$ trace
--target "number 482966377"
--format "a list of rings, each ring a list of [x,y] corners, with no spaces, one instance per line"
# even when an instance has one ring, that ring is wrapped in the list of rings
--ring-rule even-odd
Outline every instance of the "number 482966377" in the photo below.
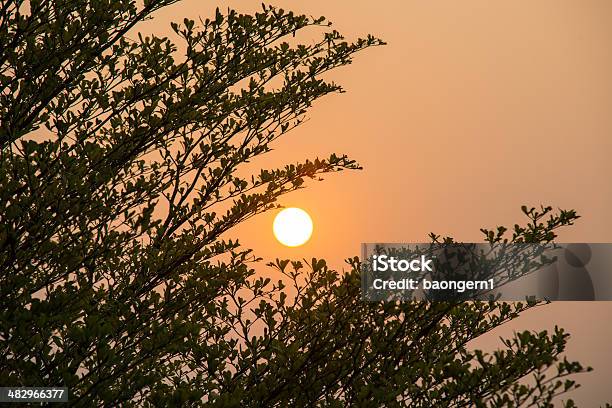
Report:
[[[55,389],[37,390],[27,389],[23,390],[18,389],[14,390],[8,390],[8,397],[12,399],[29,399],[33,398],[38,399],[53,399],[62,398],[64,390],[62,389]]]

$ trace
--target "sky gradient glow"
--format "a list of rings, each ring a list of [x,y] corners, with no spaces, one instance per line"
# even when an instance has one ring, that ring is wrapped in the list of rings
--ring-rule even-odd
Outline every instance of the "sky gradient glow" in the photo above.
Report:
[[[389,43],[358,55],[353,65],[338,70],[330,77],[344,86],[348,93],[326,97],[311,109],[308,122],[275,144],[276,151],[252,165],[255,170],[342,152],[358,160],[365,170],[336,174],[285,197],[281,204],[303,208],[311,214],[317,228],[309,242],[298,248],[283,247],[272,235],[273,212],[259,216],[234,233],[266,261],[278,257],[320,257],[339,267],[345,257],[358,255],[360,242],[424,242],[431,231],[465,241],[482,241],[479,229],[523,222],[519,206],[544,204],[578,211],[583,218],[559,236],[562,242],[612,242],[612,159],[612,1],[488,1],[456,2],[396,1],[382,2],[317,0],[308,2],[272,1],[274,5],[315,16],[324,15],[349,39],[372,32]],[[484,348],[498,346],[498,336],[517,329],[565,327],[573,334],[567,355],[594,366],[595,372],[577,378],[585,385],[573,395],[586,406],[612,399],[608,383],[612,373],[611,326],[612,303],[566,303],[540,308],[478,342]],[[259,9],[261,1],[204,2],[189,0],[167,8],[140,27],[141,31],[170,36],[169,21],[210,16],[216,5],[251,12]]]

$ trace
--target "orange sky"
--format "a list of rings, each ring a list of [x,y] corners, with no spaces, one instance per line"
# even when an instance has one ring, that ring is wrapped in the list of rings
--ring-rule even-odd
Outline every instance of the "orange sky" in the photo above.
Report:
[[[389,43],[385,47],[368,50],[357,57],[354,64],[336,71],[332,76],[349,92],[324,98],[311,109],[308,122],[275,144],[276,150],[255,165],[259,167],[275,166],[334,153],[347,153],[365,166],[363,171],[328,176],[324,182],[310,182],[307,189],[288,195],[281,203],[306,209],[312,216],[316,227],[311,242],[300,248],[283,248],[272,236],[273,213],[261,215],[234,232],[245,245],[267,260],[276,257],[324,257],[337,266],[348,256],[358,255],[360,242],[425,242],[430,231],[468,241],[481,241],[479,228],[521,222],[520,206],[545,204],[578,210],[583,219],[560,235],[561,242],[612,242],[612,217],[609,212],[612,202],[612,160],[608,159],[612,144],[612,1],[475,1],[467,2],[445,1],[313,1],[306,2],[272,1],[274,5],[315,16],[324,15],[334,22],[334,27],[351,38],[371,32]],[[522,317],[518,324],[501,329],[489,340],[495,345],[499,334],[525,328],[540,329],[561,325],[573,333],[569,355],[595,367],[597,371],[579,378],[586,385],[574,395],[588,407],[612,398],[608,385],[612,370],[611,329],[608,325],[612,302],[583,304],[569,302],[552,305]],[[247,12],[259,9],[261,1],[237,1],[217,3],[186,0],[159,12],[155,19],[140,26],[141,31],[169,35],[169,21],[209,16],[217,5]]]

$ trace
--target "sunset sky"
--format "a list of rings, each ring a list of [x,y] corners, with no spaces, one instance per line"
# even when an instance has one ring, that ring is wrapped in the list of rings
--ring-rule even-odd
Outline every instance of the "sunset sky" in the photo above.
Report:
[[[329,96],[315,104],[308,115],[310,121],[277,142],[274,151],[253,165],[253,169],[278,166],[335,153],[345,153],[359,161],[365,170],[328,176],[324,182],[309,182],[307,188],[284,197],[281,204],[303,208],[311,214],[315,226],[311,240],[304,246],[289,249],[276,241],[271,228],[275,213],[262,214],[233,233],[265,259],[323,257],[340,268],[345,257],[358,255],[360,242],[424,242],[429,232],[452,236],[461,241],[482,241],[479,228],[523,222],[519,206],[544,204],[577,211],[583,218],[560,234],[560,242],[612,242],[612,182],[612,161],[609,157],[612,147],[612,4],[608,1],[477,1],[465,2],[443,1],[315,1],[305,2],[275,1],[267,3],[314,16],[325,15],[349,40],[370,33],[383,39],[388,45],[359,53],[353,65],[339,69],[329,77],[344,86],[348,93]],[[567,355],[594,366],[596,372],[577,377],[585,386],[572,395],[586,406],[612,398],[608,385],[612,370],[610,314],[612,302],[562,302],[532,312],[483,340],[479,347],[496,347],[499,335],[515,330],[566,327],[573,335]],[[144,32],[170,36],[170,21],[210,16],[217,5],[251,13],[260,9],[260,1],[207,2],[185,0],[158,13],[155,18],[138,27]]]

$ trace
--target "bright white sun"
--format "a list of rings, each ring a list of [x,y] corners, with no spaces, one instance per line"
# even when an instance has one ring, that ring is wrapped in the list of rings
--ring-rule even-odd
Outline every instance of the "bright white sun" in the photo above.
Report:
[[[278,241],[284,245],[291,247],[294,247],[302,245],[310,239],[313,229],[313,223],[311,217],[303,209],[293,207],[291,208],[286,208],[279,212],[276,216],[273,223],[273,232]]]

